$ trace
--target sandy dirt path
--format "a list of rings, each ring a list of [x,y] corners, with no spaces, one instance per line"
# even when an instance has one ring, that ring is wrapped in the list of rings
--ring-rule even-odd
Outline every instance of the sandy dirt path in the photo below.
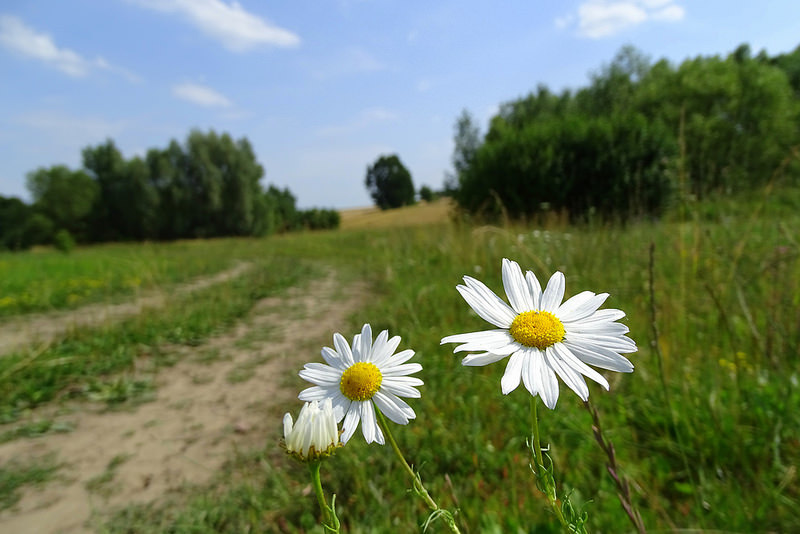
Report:
[[[224,271],[164,290],[146,291],[133,300],[115,304],[100,303],[83,306],[77,309],[60,311],[49,313],[28,315],[3,321],[0,325],[0,356],[32,344],[45,344],[63,335],[71,329],[75,328],[116,322],[122,319],[136,315],[146,307],[160,307],[168,297],[200,290],[240,276],[252,267],[252,263],[242,262]]]
[[[109,509],[131,503],[154,501],[167,492],[180,489],[184,484],[207,482],[237,447],[255,447],[263,443],[266,435],[274,436],[281,418],[265,417],[266,408],[291,400],[298,393],[285,385],[287,375],[300,369],[305,362],[319,359],[319,348],[331,344],[332,335],[364,301],[366,288],[358,285],[343,287],[333,272],[303,288],[293,288],[278,297],[271,297],[258,303],[248,318],[240,322],[233,330],[199,347],[174,347],[184,355],[177,365],[161,370],[156,377],[156,399],[125,411],[103,411],[89,404],[78,405],[74,411],[55,419],[75,426],[72,432],[14,441],[0,445],[0,463],[15,459],[26,462],[52,454],[63,464],[57,479],[38,489],[29,488],[15,507],[0,513],[0,533],[67,534],[96,531]],[[97,488],[97,482],[116,461],[110,482]]]

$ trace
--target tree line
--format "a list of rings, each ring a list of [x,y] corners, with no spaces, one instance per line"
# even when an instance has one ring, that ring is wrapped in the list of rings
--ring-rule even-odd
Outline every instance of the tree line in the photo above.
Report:
[[[462,113],[455,125],[454,173],[446,183],[446,188],[465,212],[487,216],[529,217],[547,210],[565,211],[572,220],[601,219],[627,220],[633,217],[657,216],[674,201],[689,201],[715,195],[746,191],[778,180],[797,185],[800,174],[800,49],[770,58],[764,51],[754,56],[747,45],[742,45],[726,57],[717,56],[689,58],[677,66],[664,59],[654,63],[630,45],[621,49],[612,62],[591,76],[588,87],[555,94],[543,84],[527,96],[502,104],[484,136],[467,110]]]
[[[270,185],[265,189],[259,184],[264,172],[246,138],[234,140],[226,133],[193,130],[182,145],[173,139],[165,149],[151,148],[144,157],[124,158],[112,140],[82,149],[82,169],[74,170],[62,165],[38,169],[27,175],[27,186],[34,200],[30,206],[18,199],[0,197],[0,249],[20,250],[37,244],[60,243],[76,240],[83,243],[134,240],[166,240],[231,236],[259,236],[301,229],[336,228],[339,224],[339,212],[326,209],[297,210],[295,198],[289,190]]]

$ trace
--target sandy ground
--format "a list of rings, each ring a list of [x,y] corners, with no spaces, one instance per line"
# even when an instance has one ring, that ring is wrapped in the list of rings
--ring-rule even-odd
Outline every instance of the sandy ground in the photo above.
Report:
[[[367,290],[363,287],[342,287],[334,273],[301,288],[292,288],[280,297],[272,297],[259,302],[248,318],[226,334],[198,347],[174,347],[184,355],[179,363],[156,374],[156,399],[124,411],[109,411],[85,402],[64,415],[46,416],[75,427],[71,432],[17,440],[0,445],[0,463],[15,460],[26,462],[52,454],[63,465],[57,478],[40,488],[29,488],[15,508],[0,512],[0,533],[43,534],[94,532],[108,510],[134,502],[149,502],[188,483],[204,483],[234,452],[235,447],[255,447],[282,422],[264,418],[265,408],[286,402],[298,393],[282,384],[289,373],[297,372],[305,362],[319,359],[319,348],[330,344],[333,332],[340,330],[348,315],[362,303]],[[318,348],[308,348],[310,342],[319,340]],[[110,475],[108,483],[101,483],[103,474]],[[211,361],[203,361],[202,355],[212,355]]]

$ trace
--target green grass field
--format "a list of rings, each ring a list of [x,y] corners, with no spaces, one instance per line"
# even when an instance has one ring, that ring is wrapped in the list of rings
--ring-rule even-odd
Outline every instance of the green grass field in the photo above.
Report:
[[[372,291],[363,308],[337,329],[350,339],[365,322],[403,338],[400,348],[416,350],[415,361],[423,365],[422,399],[409,401],[418,417],[407,426],[392,428],[398,442],[439,504],[457,512],[462,532],[513,533],[560,532],[529,470],[529,396],[522,387],[504,397],[499,388],[505,362],[477,368],[462,367],[451,346],[439,346],[442,336],[488,328],[462,300],[455,288],[465,274],[478,278],[502,296],[501,259],[507,256],[545,280],[557,269],[567,276],[567,297],[584,290],[611,293],[605,307],[621,308],[640,351],[630,356],[637,370],[631,375],[608,374],[611,392],[590,384],[592,405],[598,409],[606,435],[613,441],[621,471],[632,482],[633,498],[650,532],[800,532],[800,409],[800,204],[796,190],[693,207],[662,222],[617,226],[472,226],[447,223],[299,234],[261,240],[238,240],[162,245],[119,245],[78,249],[70,257],[47,252],[0,256],[0,298],[20,299],[42,283],[50,284],[49,295],[31,296],[31,306],[0,306],[0,316],[80,304],[96,298],[91,291],[70,303],[69,280],[103,280],[103,290],[118,297],[130,292],[123,281],[136,275],[143,285],[172,283],[225,268],[239,258],[258,264],[252,273],[115,327],[84,329],[36,354],[26,351],[0,358],[0,412],[9,426],[22,413],[89,389],[92,383],[113,384],[142,358],[153,358],[165,342],[201,346],[244,316],[257,300],[333,268],[348,279],[366,278]],[[283,453],[279,445],[282,413],[298,413],[300,402],[272,407],[262,416],[274,421],[274,434],[264,436],[264,447],[236,451],[212,482],[147,505],[133,505],[115,512],[102,529],[108,532],[322,532],[305,469]],[[323,466],[323,485],[334,494],[345,532],[418,532],[428,514],[413,494],[389,447],[365,446],[359,434]],[[591,416],[564,384],[556,410],[540,410],[540,428],[553,460],[560,492],[565,492],[589,514],[589,532],[632,532],[605,467],[605,458],[592,437]],[[297,376],[286,376],[286,385],[298,392],[307,385]],[[318,350],[309,352],[305,361],[322,361]],[[444,523],[433,523],[429,532],[446,532]]]

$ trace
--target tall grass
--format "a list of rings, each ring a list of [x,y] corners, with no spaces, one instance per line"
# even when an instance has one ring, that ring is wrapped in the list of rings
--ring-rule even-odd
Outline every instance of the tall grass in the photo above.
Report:
[[[591,401],[601,416],[606,437],[613,441],[622,473],[632,481],[633,497],[650,532],[683,529],[730,532],[800,532],[800,491],[796,466],[800,464],[800,364],[800,209],[771,211],[772,202],[785,202],[742,199],[733,213],[723,204],[704,208],[712,215],[618,227],[435,226],[303,234],[269,239],[270,255],[332,266],[372,282],[373,295],[339,332],[350,338],[366,322],[404,338],[399,349],[412,348],[423,368],[423,398],[410,401],[419,416],[407,426],[394,429],[396,439],[441,505],[458,510],[463,532],[516,533],[559,531],[528,470],[528,394],[521,388],[504,397],[499,390],[504,363],[476,368],[463,367],[451,347],[438,344],[444,335],[486,329],[485,323],[470,311],[455,289],[465,273],[478,278],[502,295],[501,258],[510,257],[545,280],[556,269],[567,276],[567,296],[586,290],[612,294],[605,306],[622,309],[639,350],[631,358],[636,367],[633,375],[608,374],[611,392],[590,385]],[[276,422],[263,450],[239,453],[211,485],[168,497],[164,502],[124,509],[105,527],[112,532],[319,532],[313,496],[307,493],[305,470],[283,454],[278,445],[281,413],[299,409],[298,402],[263,415]],[[322,467],[325,489],[337,494],[337,507],[345,532],[417,532],[427,514],[408,491],[408,484],[388,447],[364,446],[358,435]],[[555,464],[560,489],[589,512],[589,531],[614,533],[631,531],[605,467],[605,457],[591,436],[592,417],[563,385],[557,409],[540,413],[540,427]],[[308,385],[292,374],[286,382],[298,392]],[[316,350],[305,361],[322,361]]]

